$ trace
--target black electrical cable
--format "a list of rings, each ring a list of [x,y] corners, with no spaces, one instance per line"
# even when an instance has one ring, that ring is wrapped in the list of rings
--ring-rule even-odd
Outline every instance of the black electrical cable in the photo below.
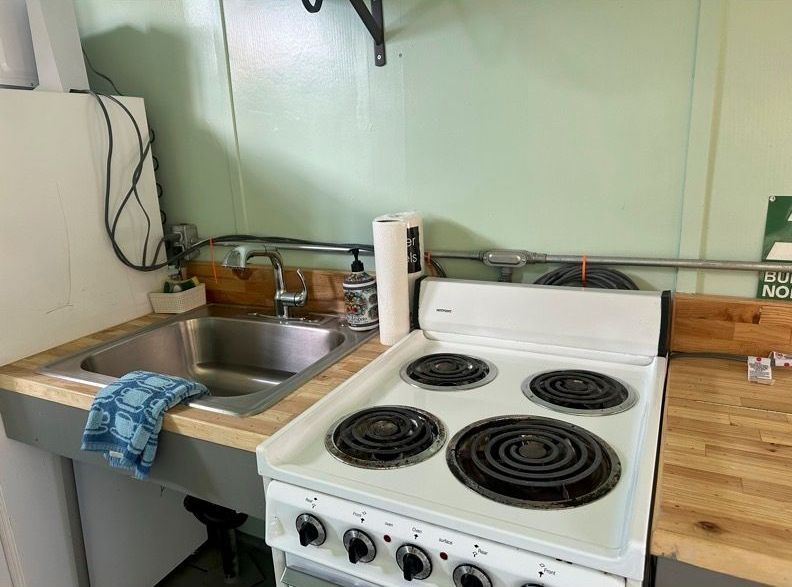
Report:
[[[632,279],[620,271],[600,266],[589,266],[586,271],[586,279],[584,284],[581,264],[568,264],[549,271],[535,280],[534,284],[576,287],[589,287],[607,289],[638,290],[639,288]]]
[[[98,71],[93,65],[89,57],[82,47],[82,53],[85,61],[91,71],[97,76],[103,79],[109,83],[113,90],[117,95],[124,96],[124,94],[117,87],[113,81],[110,77]]]
[[[356,248],[370,252],[374,250],[371,245],[352,243],[334,243],[285,237],[238,234],[222,235],[200,241],[162,262],[155,262],[167,238],[161,238],[155,250],[154,257],[149,264],[144,258],[141,264],[132,262],[125,254],[116,241],[115,234],[119,219],[131,197],[137,193],[137,184],[140,178],[145,161],[150,151],[151,139],[146,141],[145,146],[134,117],[128,109],[116,99],[88,90],[74,92],[87,94],[94,97],[102,113],[108,135],[108,145],[106,159],[104,195],[104,215],[105,229],[115,254],[124,265],[139,271],[154,271],[178,262],[211,243],[219,244],[233,242],[265,242],[275,244],[297,244],[317,246],[340,247],[351,250]],[[110,219],[112,164],[114,141],[113,129],[108,110],[102,98],[107,98],[120,105],[136,127],[136,133],[139,140],[139,159],[132,175],[132,185],[127,192],[112,221]],[[151,234],[147,234],[147,241]]]
[[[142,138],[136,122],[128,109],[117,100],[110,96],[100,95],[90,90],[86,92],[94,97],[102,110],[108,133],[108,150],[106,170],[104,202],[105,202],[105,225],[107,233],[117,257],[126,265],[135,269],[147,266],[146,256],[149,236],[150,236],[150,217],[144,208],[137,192],[137,186],[145,161],[150,149],[150,145],[148,141],[143,149]],[[112,126],[107,108],[102,100],[102,97],[108,98],[121,106],[133,122],[138,136],[139,144],[139,160],[133,172],[132,179],[132,184],[121,203],[112,222],[110,220],[110,191],[112,172],[112,157],[114,142]],[[147,220],[147,236],[143,248],[143,258],[140,265],[129,260],[116,241],[115,235],[118,222],[129,200],[134,194]]]
[[[680,358],[714,359],[717,360],[727,360],[745,363],[748,359],[748,355],[741,355],[737,354],[699,351],[688,352],[674,351],[669,354],[669,359]]]
[[[147,260],[147,250],[151,232],[151,220],[149,215],[142,203],[137,187],[138,182],[142,172],[143,165],[145,161],[146,155],[150,149],[151,141],[149,137],[145,150],[144,151],[142,134],[135,118],[126,106],[121,102],[112,96],[105,96],[109,99],[121,107],[132,123],[137,137],[139,152],[139,162],[134,171],[132,185],[115,216],[112,227],[113,237],[115,240],[116,229],[123,210],[129,198],[133,193],[138,204],[144,215],[146,222],[146,234],[143,245],[142,256],[142,264],[146,266]],[[152,261],[156,263],[156,254]]]
[[[83,47],[81,47],[85,62],[90,70],[97,76],[106,81],[117,95],[124,96],[126,95],[119,90],[114,81],[107,75],[97,70],[94,66],[88,55]],[[153,128],[149,125],[149,143],[154,144],[156,135]],[[162,185],[155,180],[155,184],[157,188],[158,199],[162,197],[163,191]],[[159,168],[159,160],[152,154],[152,160],[154,164],[155,173]],[[164,225],[167,219],[167,215],[161,209],[161,223]],[[112,99],[112,96],[105,96],[107,97]],[[123,106],[119,101],[119,105]]]
[[[147,156],[150,150],[150,141],[147,141],[144,148],[139,127],[130,111],[119,101],[112,97],[98,94],[90,90],[80,92],[94,96],[102,112],[108,134],[108,143],[104,197],[104,211],[105,229],[114,251],[119,260],[127,266],[140,271],[151,271],[167,266],[168,262],[156,263],[156,257],[161,249],[162,241],[158,244],[155,257],[150,264],[146,261],[148,242],[150,235],[150,218],[139,197],[137,186]],[[138,140],[139,152],[139,159],[132,176],[132,184],[121,203],[112,222],[110,220],[110,193],[112,173],[112,159],[114,147],[114,138],[112,126],[107,108],[102,100],[102,97],[108,98],[119,105],[129,117],[135,127]],[[129,200],[134,195],[146,218],[147,222],[146,240],[143,246],[143,258],[140,264],[130,261],[118,244],[115,235],[118,222]]]
[[[136,119],[124,104],[112,96],[88,90],[74,92],[92,95],[100,106],[106,126],[108,137],[104,201],[105,229],[115,254],[124,265],[139,271],[154,271],[178,262],[211,243],[246,242],[268,242],[274,244],[300,244],[304,245],[342,247],[349,250],[358,249],[373,252],[373,246],[354,243],[333,243],[283,237],[247,235],[223,235],[200,241],[162,262],[156,261],[168,237],[162,237],[157,244],[151,262],[147,262],[148,243],[150,239],[151,219],[142,203],[137,187],[146,160],[151,150],[151,146],[155,139],[155,130],[149,126],[149,136],[144,145],[141,131]],[[138,139],[139,155],[138,162],[133,171],[131,186],[125,195],[111,223],[110,220],[110,198],[114,141],[112,125],[108,110],[101,98],[107,98],[119,106],[131,121]],[[146,236],[143,246],[142,262],[138,264],[130,260],[119,246],[116,239],[116,230],[120,219],[127,204],[133,195],[146,219]],[[88,68],[97,76],[105,80],[117,95],[124,96],[111,78],[96,69],[83,47],[82,52]],[[323,0],[316,0],[313,5],[307,0],[303,0],[305,7],[311,12],[319,12]],[[432,264],[441,276],[445,276],[445,271],[439,263],[433,260]],[[156,182],[158,199],[162,197],[163,187]],[[164,211],[160,209],[161,222],[165,224],[167,217]],[[152,155],[153,166],[159,167],[159,161]]]
[[[315,0],[315,4],[311,4],[309,0],[302,0],[304,6],[308,12],[313,13],[318,13],[321,8],[323,0]]]
[[[104,118],[108,134],[108,146],[106,159],[104,205],[104,217],[105,229],[117,256],[126,265],[131,266],[131,264],[126,258],[122,251],[118,247],[112,235],[109,218],[110,182],[111,184],[112,162],[112,157],[114,144],[114,140],[110,118],[106,107],[99,96],[94,92],[89,90],[84,92],[91,95],[96,99]]]
[[[429,261],[439,277],[446,278],[447,274],[445,270],[441,264],[433,257],[429,256]]]

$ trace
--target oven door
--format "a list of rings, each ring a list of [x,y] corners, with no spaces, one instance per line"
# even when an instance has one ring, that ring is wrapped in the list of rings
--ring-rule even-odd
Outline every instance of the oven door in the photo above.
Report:
[[[290,587],[382,587],[381,585],[369,582],[302,558],[286,553],[286,565],[281,576],[281,584]]]

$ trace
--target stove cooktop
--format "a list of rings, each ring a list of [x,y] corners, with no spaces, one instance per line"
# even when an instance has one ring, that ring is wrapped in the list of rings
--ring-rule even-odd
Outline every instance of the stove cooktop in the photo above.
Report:
[[[415,331],[370,365],[363,375],[356,376],[300,417],[299,427],[276,435],[259,448],[260,471],[263,475],[458,530],[610,572],[624,574],[624,557],[629,545],[642,554],[629,564],[642,566],[646,519],[632,507],[637,495],[649,504],[656,438],[643,442],[647,418],[658,418],[664,374],[665,359],[647,357],[642,364],[600,360],[584,353],[570,357],[494,347],[488,348],[456,341],[428,339],[422,331]],[[399,455],[392,464],[409,465],[389,467],[385,458],[368,469],[338,454],[324,439],[339,436],[338,427],[374,410],[391,409],[395,406],[415,408],[446,430],[450,440],[414,455]],[[446,393],[418,387],[403,377],[404,368],[430,356],[458,356],[478,358],[498,374],[482,386]],[[547,460],[550,483],[541,491],[531,491],[519,480],[487,479],[488,469],[482,458],[487,453],[488,427],[498,422],[523,428],[522,439],[530,427],[535,438],[518,442],[517,458],[505,459],[499,465],[519,469],[522,462]],[[583,384],[572,383],[572,390],[589,385],[581,374],[597,374],[608,390],[594,411],[559,411],[559,406],[529,398],[523,393],[523,383],[554,371],[575,371]],[[377,436],[396,434],[399,427],[376,422]],[[628,403],[633,407],[604,415],[599,411]],[[557,475],[563,482],[554,488],[552,476]],[[618,404],[608,398],[622,398]]]

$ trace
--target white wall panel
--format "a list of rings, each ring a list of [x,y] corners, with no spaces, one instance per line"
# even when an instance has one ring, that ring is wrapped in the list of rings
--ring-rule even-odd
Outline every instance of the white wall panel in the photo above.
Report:
[[[93,98],[85,95],[29,92],[20,90],[0,90],[0,267],[4,276],[0,283],[0,365],[150,312],[147,292],[160,288],[165,272],[140,273],[123,266],[114,255],[104,228],[103,200],[107,135],[101,112]],[[130,122],[116,104],[107,105],[114,128],[114,153],[111,207],[114,211],[130,184],[132,170],[137,161],[138,145]],[[140,262],[145,219],[133,200],[119,227],[119,239],[133,261]],[[140,182],[140,196],[152,219],[149,255],[162,235],[152,167],[149,159]],[[124,98],[144,131],[148,128],[142,99]]]
[[[104,229],[103,203],[107,134],[102,115],[94,99],[86,95],[0,90],[0,323],[0,365],[150,312],[147,293],[161,286],[164,272],[138,273],[123,266],[114,256]],[[32,447],[7,439],[0,425],[0,480],[6,511],[3,521],[5,550],[14,554],[13,569],[24,577],[22,587],[76,587],[85,573],[80,536],[73,536],[70,524],[77,514],[68,461]],[[129,185],[138,156],[138,144],[132,126],[118,106],[108,104],[115,133],[111,209],[115,209]],[[144,216],[133,204],[118,230],[120,244],[136,262],[145,234]],[[140,184],[140,196],[152,219],[150,251],[162,235],[151,161],[147,162]],[[135,98],[123,98],[144,130],[148,128],[142,99]]]

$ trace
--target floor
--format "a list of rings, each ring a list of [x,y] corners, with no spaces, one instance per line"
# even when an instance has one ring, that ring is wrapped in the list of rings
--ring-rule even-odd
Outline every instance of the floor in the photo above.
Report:
[[[224,587],[228,585],[243,587],[274,587],[275,583],[273,575],[271,552],[264,542],[248,535],[239,533],[238,543],[240,566],[240,574],[234,582],[226,582],[223,572],[219,550],[206,542],[192,555],[154,587]]]

